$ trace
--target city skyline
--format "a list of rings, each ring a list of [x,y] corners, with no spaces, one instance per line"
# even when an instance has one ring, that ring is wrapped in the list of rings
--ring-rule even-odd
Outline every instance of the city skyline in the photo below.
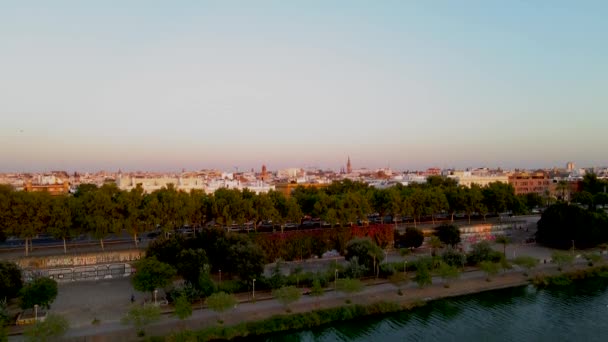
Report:
[[[604,19],[608,5],[601,1],[536,3],[476,1],[428,5],[422,2],[261,2],[120,2],[86,3],[67,1],[53,3],[41,2],[3,2],[0,6],[0,75],[0,172],[32,172],[56,170],[167,171],[209,169],[240,170],[313,166],[336,170],[345,166],[349,155],[354,169],[390,167],[397,170],[417,170],[429,168],[501,167],[506,169],[563,167],[568,160],[582,167],[605,166],[608,141],[603,131],[608,125],[608,106],[603,93],[608,87],[608,46],[602,43],[608,24]]]

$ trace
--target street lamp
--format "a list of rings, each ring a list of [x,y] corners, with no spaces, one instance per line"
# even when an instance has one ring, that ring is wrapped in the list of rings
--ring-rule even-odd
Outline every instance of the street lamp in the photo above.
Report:
[[[219,286],[221,286],[221,268],[219,271]]]
[[[337,281],[338,273],[338,269],[335,269],[335,281],[334,288],[336,291],[337,287]]]
[[[37,322],[38,313],[38,309],[39,305],[37,304],[34,305],[35,313],[35,322]]]
[[[570,240],[572,241],[572,251],[574,252],[575,247],[574,242],[574,240]]]
[[[254,278],[252,282],[253,283],[252,294],[252,299],[256,300],[255,299],[255,285],[256,279]]]

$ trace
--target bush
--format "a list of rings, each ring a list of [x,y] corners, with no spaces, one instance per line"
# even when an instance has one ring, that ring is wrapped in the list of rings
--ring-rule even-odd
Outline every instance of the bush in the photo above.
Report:
[[[58,292],[57,282],[55,280],[44,277],[42,278],[38,278],[33,281],[22,288],[20,292],[21,303],[20,304],[22,309],[32,308],[36,305],[49,309],[51,304],[55,299]]]
[[[494,250],[489,242],[483,241],[473,245],[471,250],[467,256],[467,263],[474,266],[486,261],[494,263],[500,262],[503,257],[504,257],[503,253]]]
[[[21,272],[19,268],[15,263],[11,262],[4,261],[0,261],[0,293],[2,294],[0,300],[5,298],[9,299],[17,297],[17,296],[23,285],[21,276]]]
[[[261,321],[256,321],[241,323],[234,326],[226,327],[211,327],[200,330],[192,335],[188,334],[187,338],[191,339],[195,335],[194,339],[200,341],[221,340],[226,340],[233,339],[237,337],[246,337],[251,340],[256,336],[283,331],[290,330],[309,329],[324,324],[354,319],[355,318],[401,311],[403,308],[396,303],[380,302],[365,306],[357,305],[351,305],[347,306],[288,315],[277,315]],[[179,333],[171,336],[171,340],[178,340],[176,337]]]
[[[62,316],[54,314],[48,314],[44,321],[38,321],[33,325],[29,327],[24,331],[24,335],[28,341],[45,341],[57,339],[64,335],[69,328],[69,324],[67,320]]]
[[[465,254],[454,249],[450,247],[447,247],[441,255],[441,257],[442,261],[451,266],[459,267],[463,267],[466,261],[466,256]]]
[[[450,224],[441,224],[437,229],[437,236],[441,242],[445,244],[453,247],[461,242],[460,229],[454,225]]]
[[[223,280],[217,287],[217,292],[235,293],[244,292],[248,291],[248,287],[247,284],[238,280]]]

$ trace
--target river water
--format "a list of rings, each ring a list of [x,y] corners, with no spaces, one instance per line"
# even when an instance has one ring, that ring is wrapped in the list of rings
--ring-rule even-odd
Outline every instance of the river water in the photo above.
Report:
[[[608,341],[608,282],[606,278],[580,281],[571,286],[540,290],[530,286],[501,290],[437,301],[411,311],[319,327],[312,330],[270,335],[265,337],[266,342],[323,341],[369,341],[380,342],[403,341],[549,341]]]

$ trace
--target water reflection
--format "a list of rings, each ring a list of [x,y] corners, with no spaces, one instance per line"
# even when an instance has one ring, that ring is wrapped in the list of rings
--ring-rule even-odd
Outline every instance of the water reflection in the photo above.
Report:
[[[277,334],[265,337],[266,341],[283,342],[376,341],[380,342],[405,341],[565,341],[604,341],[608,335],[608,281],[604,279],[589,281],[582,281],[566,287],[538,290],[531,286],[501,290],[437,301],[411,311],[347,322],[343,322],[307,331],[291,333]]]

